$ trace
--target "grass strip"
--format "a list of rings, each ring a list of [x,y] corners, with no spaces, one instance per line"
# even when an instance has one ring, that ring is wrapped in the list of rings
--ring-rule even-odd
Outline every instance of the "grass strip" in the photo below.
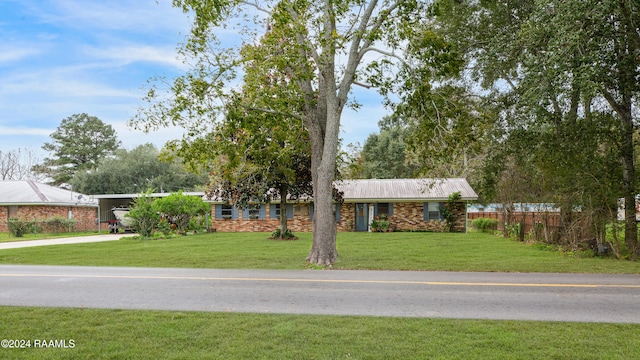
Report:
[[[32,348],[16,349],[0,348],[0,358],[23,359],[231,359],[346,359],[470,359],[630,359],[640,357],[640,337],[631,335],[640,333],[640,325],[619,324],[430,319],[370,317],[244,314],[240,313],[217,313],[48,308],[0,307],[0,338],[31,340]],[[45,340],[66,340],[67,347],[73,339],[74,348],[33,348],[34,339]]]
[[[449,233],[338,233],[337,245],[340,256],[333,268],[339,269],[454,271],[525,272],[614,273],[640,274],[640,261],[621,261],[605,258],[587,257],[547,250],[490,234],[478,233],[461,234]],[[33,264],[99,266],[261,269],[304,269],[306,256],[311,246],[311,233],[299,233],[300,240],[290,241],[268,240],[268,233],[213,233],[154,240],[140,240],[125,238],[118,241],[11,249],[0,251],[0,264]]]

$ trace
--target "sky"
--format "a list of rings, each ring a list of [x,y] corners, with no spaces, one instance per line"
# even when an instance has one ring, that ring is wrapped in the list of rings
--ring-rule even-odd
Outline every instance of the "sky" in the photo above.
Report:
[[[119,0],[99,1],[65,0],[0,0],[0,97],[0,151],[6,152],[18,149],[28,149],[43,157],[49,155],[41,148],[63,119],[75,114],[85,113],[97,117],[114,128],[123,147],[129,149],[150,142],[161,148],[166,141],[181,138],[182,129],[163,129],[147,134],[128,127],[127,123],[144,104],[142,98],[147,80],[155,76],[175,77],[186,72],[188,68],[178,58],[176,49],[188,33],[191,21],[181,10],[171,7],[171,0]],[[368,135],[378,131],[377,123],[388,111],[384,109],[381,99],[374,91],[355,87],[354,95],[363,106],[357,113],[346,108],[343,114],[341,136],[345,145],[356,142],[363,144]]]

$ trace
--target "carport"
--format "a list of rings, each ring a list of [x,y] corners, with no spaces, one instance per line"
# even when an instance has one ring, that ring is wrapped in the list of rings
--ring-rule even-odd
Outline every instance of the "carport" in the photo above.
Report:
[[[101,229],[104,224],[104,229],[108,229],[108,224],[116,220],[116,219],[111,210],[114,208],[126,208],[131,207],[135,199],[143,195],[153,198],[159,198],[168,196],[172,193],[152,193],[150,194],[110,194],[92,195],[92,198],[97,199],[99,204],[98,208],[100,227]],[[204,192],[183,192],[184,195],[197,196],[204,197]]]

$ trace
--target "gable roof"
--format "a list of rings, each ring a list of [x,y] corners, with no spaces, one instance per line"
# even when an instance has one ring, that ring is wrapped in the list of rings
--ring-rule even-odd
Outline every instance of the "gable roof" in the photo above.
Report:
[[[461,200],[477,200],[478,196],[465,179],[461,178],[435,179],[419,178],[421,179],[376,179],[344,180],[336,183],[338,189],[344,192],[344,197],[345,201],[353,202],[360,201],[365,202],[382,201],[446,201],[451,194],[455,192],[460,192],[461,196]]]
[[[98,202],[86,195],[40,183],[37,183],[31,180],[25,180],[23,181],[0,181],[0,205],[47,205],[70,206],[97,206]]]
[[[365,179],[337,181],[335,184],[338,190],[344,192],[344,200],[348,202],[411,202],[446,201],[453,192],[460,192],[462,201],[477,200],[478,196],[464,178],[454,178],[440,179],[420,178],[418,179]],[[97,199],[131,199],[136,198],[141,194],[108,194],[104,195],[92,195]],[[184,195],[202,196],[204,201],[216,203],[225,202],[218,198],[208,199],[203,192],[189,192]],[[171,193],[155,193],[148,196],[155,197],[167,196]],[[309,198],[298,199],[303,202],[312,200]],[[0,204],[3,200],[0,196]],[[274,204],[280,202],[276,200]]]

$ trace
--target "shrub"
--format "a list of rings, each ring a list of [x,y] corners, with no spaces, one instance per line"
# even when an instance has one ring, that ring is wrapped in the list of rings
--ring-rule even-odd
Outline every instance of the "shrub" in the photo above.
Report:
[[[23,237],[25,233],[29,233],[29,230],[37,226],[35,221],[31,221],[22,219],[11,218],[8,222],[8,226],[10,234],[16,237]]]
[[[133,220],[133,229],[139,234],[144,237],[151,237],[157,228],[160,221],[160,216],[153,206],[154,200],[148,196],[149,192],[142,194],[136,199],[134,199],[134,203],[127,216]]]
[[[474,228],[483,232],[489,232],[493,231],[497,229],[498,221],[497,219],[487,218],[478,218],[474,220],[473,219],[472,225]]]
[[[288,229],[282,235],[281,229],[277,229],[271,233],[271,239],[293,240],[298,240],[298,238],[294,235],[292,231]]]
[[[157,229],[160,232],[164,235],[166,236],[170,235],[173,231],[173,229],[171,225],[167,220],[168,219],[161,219],[158,224]]]
[[[153,209],[157,212],[167,216],[172,223],[176,225],[178,233],[185,234],[192,219],[200,215],[205,215],[209,210],[209,205],[203,201],[201,197],[185,195],[181,193],[173,193],[166,197],[158,199],[153,203]]]
[[[446,223],[446,230],[449,232],[453,232],[455,228],[455,219],[456,221],[455,212],[455,208],[456,204],[461,198],[460,192],[455,192],[448,196],[448,200],[444,207],[441,210],[442,215]]]
[[[380,218],[377,220],[373,220],[370,225],[371,231],[374,232],[386,232],[388,231],[390,227],[390,223],[388,220],[384,220]]]
[[[74,228],[74,227],[78,220],[72,219],[68,219],[61,216],[54,216],[56,217],[49,218],[43,221],[43,227],[44,231],[56,233],[67,232],[71,232]]]

